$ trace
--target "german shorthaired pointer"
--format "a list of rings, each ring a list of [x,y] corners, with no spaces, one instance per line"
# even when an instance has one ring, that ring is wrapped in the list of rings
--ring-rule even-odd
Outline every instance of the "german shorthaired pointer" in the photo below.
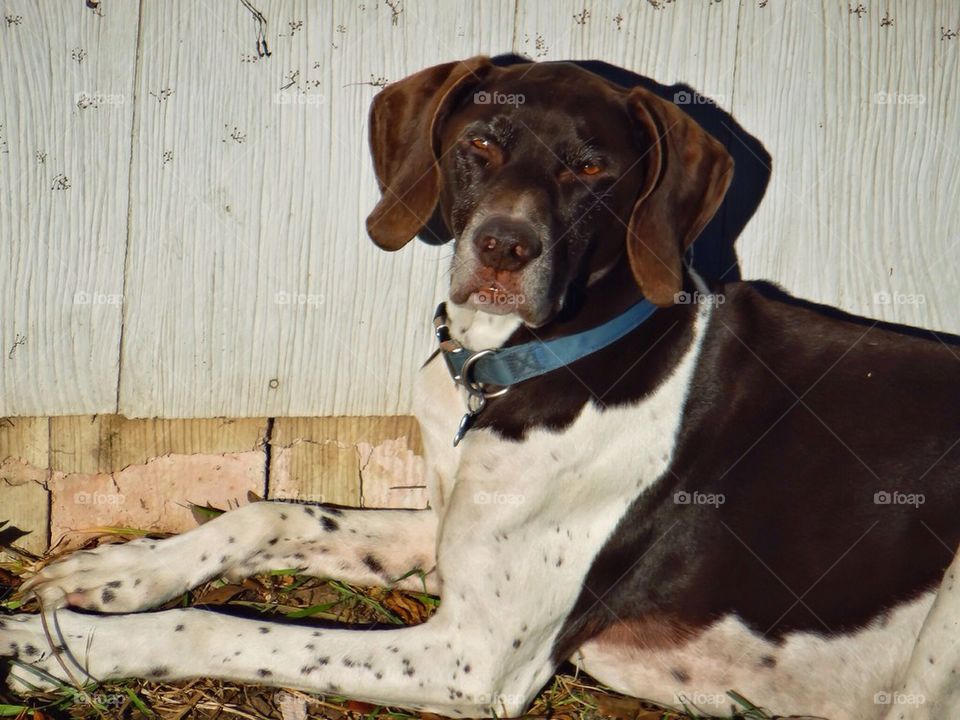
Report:
[[[430,511],[360,510],[263,502],[241,508],[180,536],[79,552],[42,570],[26,586],[42,598],[55,641],[52,648],[37,616],[17,615],[0,621],[0,653],[17,657],[8,677],[14,688],[49,684],[45,676],[105,679],[214,677],[292,687],[458,716],[517,716],[567,658],[615,690],[669,704],[728,713],[732,691],[771,711],[845,719],[960,717],[960,587],[955,587],[960,523],[960,345],[955,338],[859,318],[793,298],[763,282],[708,286],[683,266],[683,254],[718,209],[734,170],[728,151],[676,106],[640,88],[621,88],[571,64],[547,63],[499,67],[482,57],[431,67],[385,88],[373,102],[369,131],[381,198],[368,219],[369,234],[382,249],[398,250],[439,217],[455,239],[448,303],[436,316],[441,348],[422,368],[416,406],[427,452]],[[443,604],[428,623],[398,630],[317,629],[188,609],[136,614],[210,579],[290,566],[355,583],[421,587],[420,569]]]

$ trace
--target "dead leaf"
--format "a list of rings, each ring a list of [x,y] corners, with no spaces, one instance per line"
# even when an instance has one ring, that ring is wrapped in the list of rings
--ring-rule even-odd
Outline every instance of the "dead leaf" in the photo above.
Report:
[[[246,590],[244,586],[229,584],[221,587],[209,587],[204,589],[196,599],[196,604],[209,605],[223,605],[233,599]]]

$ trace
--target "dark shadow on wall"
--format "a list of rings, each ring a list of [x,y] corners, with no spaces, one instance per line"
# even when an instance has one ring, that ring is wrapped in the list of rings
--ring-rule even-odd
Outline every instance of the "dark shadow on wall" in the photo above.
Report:
[[[769,183],[772,164],[771,157],[759,140],[745,131],[730,114],[686,84],[664,85],[652,79],[602,61],[586,60],[571,62],[616,84],[629,88],[640,86],[678,105],[708,132],[723,143],[735,161],[734,177],[725,199],[717,213],[694,244],[688,256],[694,268],[709,281],[734,281],[742,279],[734,244],[761,202]],[[437,213],[420,233],[421,239],[434,244],[445,242],[451,237]],[[495,65],[504,66],[532,62],[529,58],[514,54],[504,54],[492,58]]]

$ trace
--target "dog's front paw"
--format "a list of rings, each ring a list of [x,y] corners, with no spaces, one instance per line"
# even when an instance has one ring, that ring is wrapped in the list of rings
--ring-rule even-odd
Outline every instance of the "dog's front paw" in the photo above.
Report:
[[[64,657],[62,645],[49,640],[39,615],[22,614],[11,616],[0,616],[0,665],[6,664],[10,667],[5,681],[13,691],[20,693],[32,691],[53,689],[64,683],[72,684],[76,682],[85,683],[90,678],[78,667],[73,678],[64,669],[71,666],[69,659]]]
[[[140,539],[123,544],[105,545],[89,551],[79,551],[47,566],[22,585],[22,591],[35,593],[47,610],[70,606],[110,613],[128,613],[151,608],[189,589],[188,570],[183,561],[171,554],[160,540]]]

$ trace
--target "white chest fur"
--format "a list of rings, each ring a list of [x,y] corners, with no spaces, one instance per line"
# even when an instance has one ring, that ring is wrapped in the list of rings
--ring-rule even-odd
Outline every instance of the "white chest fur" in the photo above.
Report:
[[[686,397],[709,319],[710,307],[702,305],[695,324],[694,341],[670,376],[648,397],[637,404],[607,408],[599,399],[586,405],[572,425],[559,432],[543,429],[532,430],[522,442],[502,440],[494,431],[472,430],[457,449],[452,446],[453,435],[465,410],[465,393],[454,384],[441,357],[435,357],[420,373],[415,411],[423,431],[432,507],[441,511],[458,481],[466,478],[481,489],[523,492],[532,500],[540,495],[543,502],[558,503],[560,512],[567,513],[585,503],[609,502],[621,510],[666,470],[670,460]],[[451,329],[465,333],[472,348],[486,347],[476,341],[505,339],[516,325],[499,317],[478,313],[473,317],[451,313]]]

